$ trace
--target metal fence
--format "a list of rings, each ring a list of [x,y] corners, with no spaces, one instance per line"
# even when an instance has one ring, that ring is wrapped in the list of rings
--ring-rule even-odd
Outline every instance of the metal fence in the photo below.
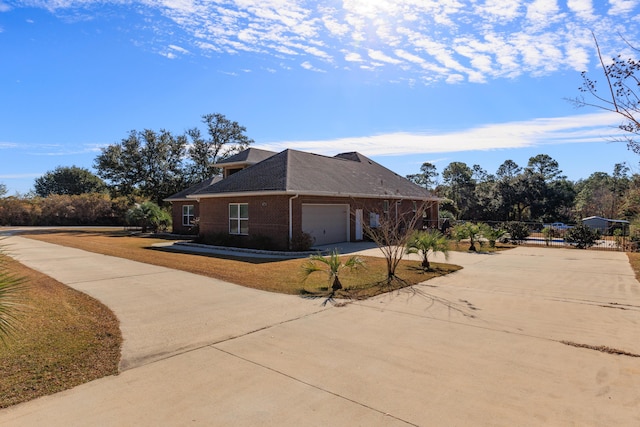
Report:
[[[503,243],[512,243],[520,245],[547,247],[575,248],[578,244],[568,242],[566,238],[567,232],[577,224],[558,225],[529,222],[518,222],[522,228],[526,228],[528,235],[518,240],[514,240],[507,232],[499,241]],[[640,234],[630,235],[628,226],[624,227],[617,226],[602,230],[598,230],[599,236],[593,245],[587,248],[591,250],[618,251],[639,251]],[[509,228],[508,224],[513,224],[513,222],[482,221],[495,229],[501,228],[505,229]],[[455,221],[454,224],[466,221]]]

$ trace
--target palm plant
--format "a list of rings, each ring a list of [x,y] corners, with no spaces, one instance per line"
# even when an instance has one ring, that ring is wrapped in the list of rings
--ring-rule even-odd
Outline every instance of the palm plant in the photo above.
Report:
[[[419,254],[422,258],[422,266],[425,271],[430,269],[430,263],[428,259],[429,254],[434,254],[439,252],[443,253],[447,260],[449,256],[449,252],[448,239],[437,230],[431,230],[427,231],[419,231],[413,234],[408,243],[406,249],[406,254]]]
[[[0,341],[5,343],[5,339],[15,331],[21,304],[20,303],[23,298],[22,292],[23,292],[25,285],[24,279],[16,276],[7,270],[6,265],[6,259],[0,248]]]
[[[481,235],[488,240],[490,248],[495,248],[497,241],[506,235],[506,231],[503,227],[493,228],[488,224],[484,223],[480,226]]]
[[[469,222],[464,223],[456,225],[454,228],[453,233],[460,239],[470,239],[470,244],[469,251],[477,251],[475,244],[479,239],[481,234],[481,230],[479,225]]]
[[[319,254],[311,255],[309,259],[302,267],[305,279],[311,274],[318,271],[324,272],[327,274],[331,288],[334,294],[338,290],[343,288],[340,279],[340,273],[345,269],[354,270],[364,266],[365,265],[364,260],[357,256],[352,256],[344,262],[342,260],[338,251],[334,250],[329,257],[325,257]]]

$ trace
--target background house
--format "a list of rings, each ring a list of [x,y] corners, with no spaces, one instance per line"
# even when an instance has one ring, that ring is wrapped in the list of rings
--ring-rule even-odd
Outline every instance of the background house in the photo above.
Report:
[[[605,218],[597,216],[590,216],[592,217],[583,218],[582,223],[590,228],[599,230],[601,234],[606,235],[612,235],[615,229],[622,229],[626,236],[628,235],[629,225],[629,221],[623,220],[618,220]]]
[[[306,232],[313,238],[315,246],[363,239],[363,221],[373,225],[383,217],[401,221],[408,215],[414,215],[426,207],[425,217],[418,222],[420,227],[438,226],[438,199],[422,188],[357,152],[344,153],[331,157],[294,150],[286,150],[277,154],[263,151],[254,153],[249,149],[218,164],[223,170],[223,179],[200,186],[179,199],[174,196],[166,199],[174,204],[174,218],[180,215],[189,199],[198,207],[200,237],[231,235],[248,242],[252,239],[268,240],[274,249],[288,250],[291,240]],[[262,160],[256,161],[262,155]]]

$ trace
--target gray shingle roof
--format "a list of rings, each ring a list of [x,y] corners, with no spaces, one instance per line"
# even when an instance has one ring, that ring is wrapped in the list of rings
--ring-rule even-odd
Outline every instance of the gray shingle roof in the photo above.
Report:
[[[278,153],[266,150],[253,148],[248,148],[248,149],[222,160],[218,161],[214,166],[223,166],[231,164],[255,164],[260,162]]]
[[[218,181],[222,180],[222,176],[214,176],[216,177],[206,179],[198,183],[191,186],[186,189],[172,195],[163,200],[171,202],[178,201],[182,201],[193,200],[186,197],[202,189],[210,186]]]
[[[279,153],[234,174],[220,181],[192,193],[195,196],[212,197],[234,193],[277,192],[302,194],[353,197],[393,197],[419,199],[436,199],[424,189],[357,152],[343,153],[333,157],[329,157],[290,149]]]

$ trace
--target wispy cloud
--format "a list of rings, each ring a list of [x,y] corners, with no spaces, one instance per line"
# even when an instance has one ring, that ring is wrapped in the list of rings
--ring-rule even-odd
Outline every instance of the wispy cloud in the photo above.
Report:
[[[594,55],[591,29],[597,34],[603,48],[619,46],[618,32],[635,41],[640,33],[640,25],[629,25],[640,13],[640,0],[565,0],[476,1],[448,0],[423,2],[412,0],[351,0],[326,6],[303,0],[232,0],[211,2],[202,0],[140,0],[147,9],[162,14],[173,24],[168,31],[180,43],[156,48],[159,53],[171,59],[188,54],[207,54],[211,52],[234,54],[247,52],[280,58],[285,68],[297,63],[314,72],[326,68],[349,69],[355,63],[363,70],[395,69],[407,80],[459,82],[464,81],[483,83],[495,78],[514,78],[524,74],[543,75],[562,70],[586,69]],[[93,4],[111,4],[116,7],[128,0],[23,0],[14,4],[41,7],[54,11],[62,10],[81,14]],[[0,0],[0,11],[8,6]]]
[[[85,143],[72,146],[59,144],[42,144],[38,143],[34,144],[26,143],[0,142],[0,150],[5,149],[10,149],[14,151],[18,151],[29,156],[64,156],[99,152],[101,147],[108,145],[106,144]]]
[[[43,173],[24,173],[22,174],[0,174],[0,179],[3,180],[24,179],[28,179],[37,178],[43,175]]]
[[[528,121],[491,124],[453,132],[393,133],[370,136],[312,141],[285,141],[259,145],[260,148],[276,151],[280,151],[289,148],[330,155],[343,151],[344,147],[357,146],[359,151],[366,155],[375,156],[445,153],[467,151],[480,151],[529,147],[558,144],[601,142],[608,140],[619,134],[617,126],[620,122],[614,113],[599,113],[551,118],[540,118]],[[602,131],[609,128],[610,132]]]

